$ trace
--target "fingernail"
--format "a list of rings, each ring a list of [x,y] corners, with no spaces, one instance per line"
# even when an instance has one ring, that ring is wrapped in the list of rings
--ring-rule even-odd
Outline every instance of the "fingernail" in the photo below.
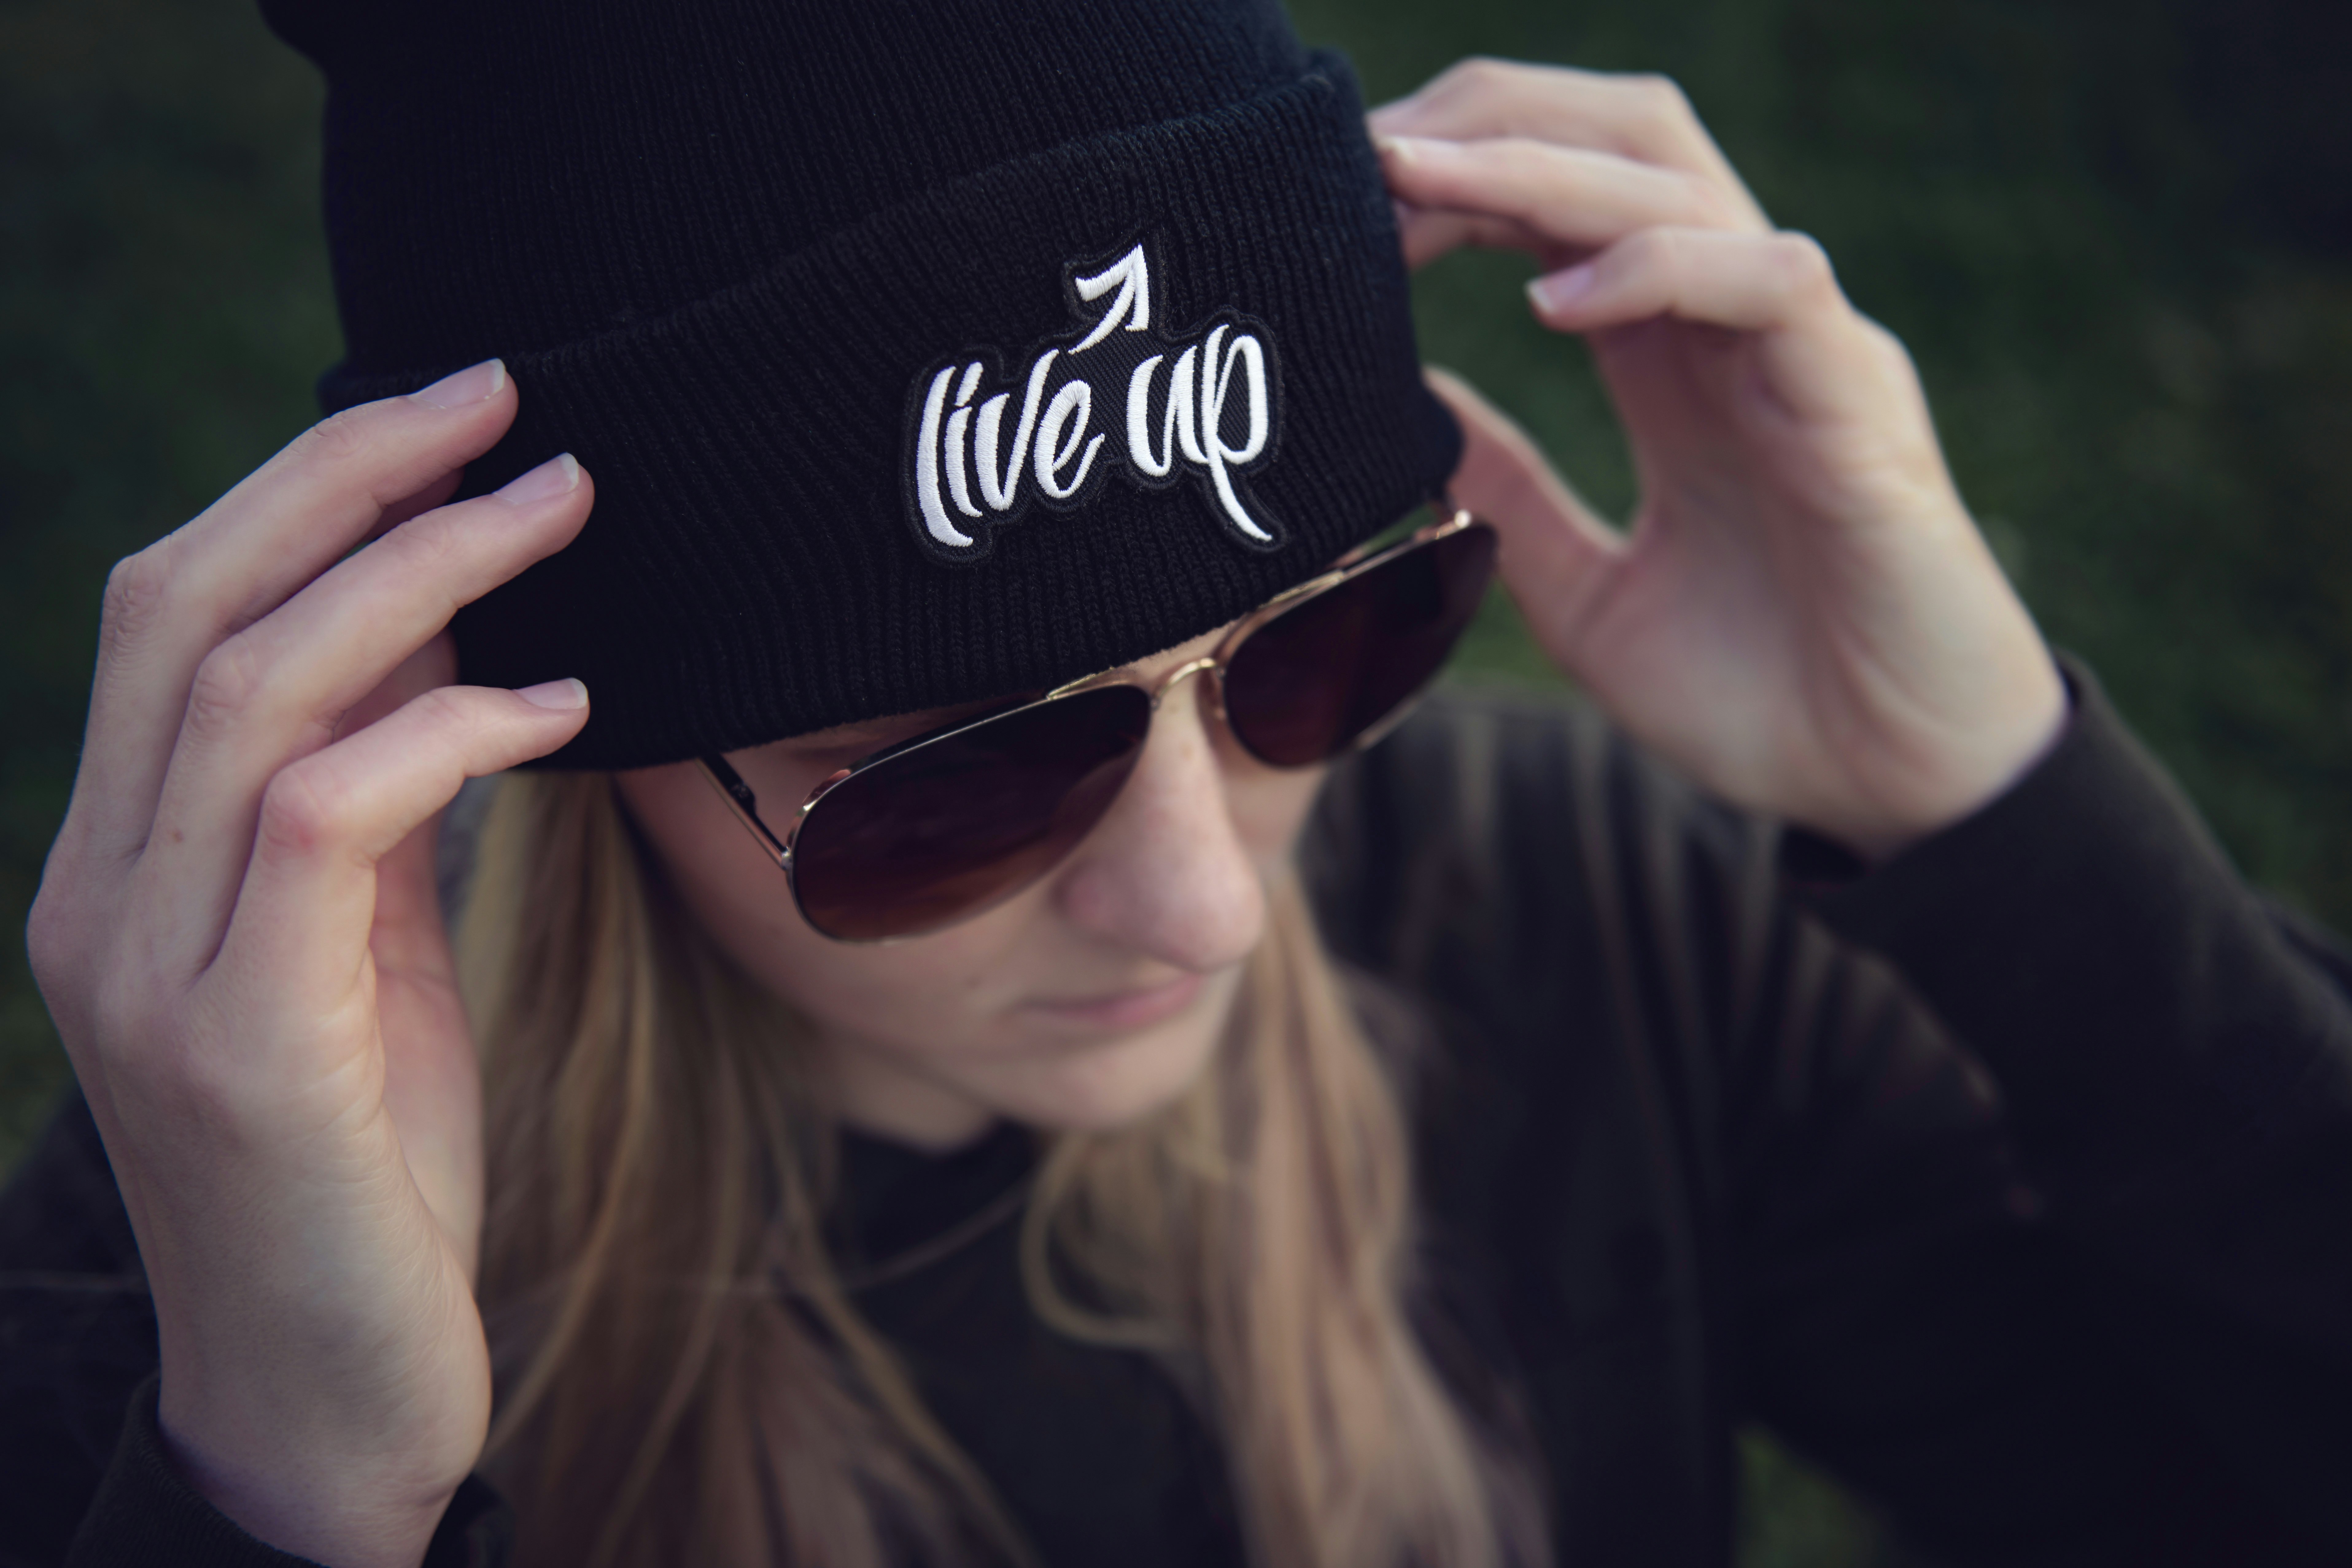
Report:
[[[410,401],[438,409],[454,409],[477,404],[496,395],[506,384],[506,369],[501,360],[493,358],[457,372],[410,395]]]
[[[582,680],[567,678],[517,689],[516,694],[528,702],[543,709],[562,710],[574,710],[584,706],[587,700],[587,690]]]
[[[1530,280],[1527,287],[1531,300],[1538,310],[1548,314],[1560,310],[1589,292],[1595,279],[1595,269],[1591,263],[1588,263]]]
[[[519,476],[494,493],[511,507],[520,507],[562,496],[575,489],[579,480],[579,466],[571,454],[563,453]]]
[[[1370,146],[1376,146],[1384,157],[1395,157],[1398,163],[1418,163],[1435,153],[1450,153],[1454,149],[1451,141],[1435,141],[1428,136],[1373,136]]]

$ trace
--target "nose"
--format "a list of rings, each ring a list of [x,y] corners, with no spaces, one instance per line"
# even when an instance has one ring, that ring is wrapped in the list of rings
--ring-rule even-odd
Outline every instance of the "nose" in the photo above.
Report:
[[[1188,679],[1165,694],[1133,773],[1110,810],[1058,875],[1055,897],[1065,915],[1081,929],[1116,945],[1195,973],[1208,973],[1239,961],[1255,946],[1265,928],[1265,904],[1262,876],[1235,823],[1227,793],[1225,773],[1202,710],[1205,679]]]

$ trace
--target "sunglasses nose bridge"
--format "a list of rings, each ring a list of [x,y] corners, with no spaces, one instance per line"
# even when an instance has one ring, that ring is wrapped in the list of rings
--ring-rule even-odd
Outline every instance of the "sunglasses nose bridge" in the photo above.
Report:
[[[1183,681],[1192,677],[1208,672],[1221,670],[1220,663],[1214,657],[1204,657],[1185,664],[1168,673],[1150,690],[1149,699],[1155,712],[1166,696]]]

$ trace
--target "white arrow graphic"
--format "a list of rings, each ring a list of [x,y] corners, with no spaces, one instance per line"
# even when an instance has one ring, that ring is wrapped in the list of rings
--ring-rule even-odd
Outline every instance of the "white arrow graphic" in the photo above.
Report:
[[[1142,245],[1139,244],[1118,260],[1094,277],[1073,279],[1075,287],[1082,300],[1094,301],[1116,285],[1119,291],[1102,318],[1084,340],[1068,351],[1072,355],[1086,351],[1118,329],[1123,320],[1128,331],[1143,331],[1150,328],[1150,289],[1148,268]]]

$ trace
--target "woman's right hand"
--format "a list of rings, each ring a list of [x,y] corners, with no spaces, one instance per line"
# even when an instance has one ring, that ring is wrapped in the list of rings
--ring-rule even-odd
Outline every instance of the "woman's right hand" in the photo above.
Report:
[[[472,1286],[482,1203],[478,1077],[432,882],[432,824],[464,780],[544,754],[574,736],[587,717],[585,689],[569,680],[523,692],[454,686],[446,626],[455,609],[569,542],[589,514],[593,488],[568,457],[530,471],[495,495],[447,505],[463,470],[509,428],[518,400],[501,365],[490,361],[415,395],[351,409],[308,432],[193,521],[118,567],[110,581],[88,731],[68,816],[47,861],[28,933],[36,974],[96,1119],[138,1239],[160,1326],[162,1426],[167,1448],[190,1484],[257,1539],[341,1568],[417,1563],[449,1498],[479,1457],[489,1409],[488,1358]]]

